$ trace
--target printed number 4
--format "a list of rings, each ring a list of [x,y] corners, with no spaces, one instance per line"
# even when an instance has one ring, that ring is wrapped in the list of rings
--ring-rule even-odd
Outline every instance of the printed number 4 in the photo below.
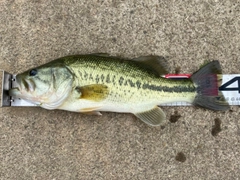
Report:
[[[219,88],[220,91],[238,91],[240,94],[240,77],[234,77],[234,78],[230,80],[221,86]],[[237,81],[237,87],[227,87],[230,85],[234,83],[235,82]]]

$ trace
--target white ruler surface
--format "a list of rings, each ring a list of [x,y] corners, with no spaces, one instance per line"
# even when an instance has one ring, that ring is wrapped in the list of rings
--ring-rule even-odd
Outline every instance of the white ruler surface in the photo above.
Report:
[[[223,81],[222,85],[219,89],[223,94],[230,105],[240,105],[240,74],[230,74],[228,75],[223,75]]]

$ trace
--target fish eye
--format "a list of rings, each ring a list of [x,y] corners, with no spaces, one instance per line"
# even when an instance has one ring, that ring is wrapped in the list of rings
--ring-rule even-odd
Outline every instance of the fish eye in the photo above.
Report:
[[[32,69],[31,71],[30,69],[29,75],[31,76],[35,76],[37,74],[37,70],[36,69]]]

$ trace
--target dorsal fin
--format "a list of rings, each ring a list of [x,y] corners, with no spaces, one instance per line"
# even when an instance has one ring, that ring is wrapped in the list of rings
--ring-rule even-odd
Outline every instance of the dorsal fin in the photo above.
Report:
[[[164,57],[160,56],[155,56],[152,55],[148,56],[143,56],[136,58],[132,59],[135,61],[139,62],[149,69],[150,69],[154,71],[160,76],[166,74],[168,74],[166,59]]]
[[[103,57],[110,57],[110,54],[106,53],[94,53],[90,54],[93,55]]]

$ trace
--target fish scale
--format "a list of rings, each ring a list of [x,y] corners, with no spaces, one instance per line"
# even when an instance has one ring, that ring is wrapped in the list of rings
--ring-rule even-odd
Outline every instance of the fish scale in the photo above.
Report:
[[[159,77],[158,77],[150,71],[143,71],[144,68],[138,66],[137,62],[124,60],[116,61],[116,58],[100,57],[93,56],[91,59],[88,56],[85,60],[85,57],[81,57],[77,60],[71,61],[66,59],[66,63],[75,75],[80,83],[75,86],[79,85],[84,86],[90,84],[101,84],[103,83],[111,87],[110,93],[109,100],[127,103],[130,100],[135,101],[140,98],[144,102],[149,101],[150,98],[155,100],[158,96],[170,100],[171,97],[191,97],[188,99],[193,99],[195,92],[195,88],[193,84],[190,80],[185,80],[181,82],[177,80],[171,80]],[[87,69],[92,74],[88,74],[85,69]],[[127,87],[128,92],[127,94],[124,92]],[[77,63],[79,60],[81,63],[79,66]],[[134,93],[136,98],[132,99],[132,98]],[[129,66],[125,65],[129,63]],[[162,100],[165,101],[166,104],[166,100]]]

